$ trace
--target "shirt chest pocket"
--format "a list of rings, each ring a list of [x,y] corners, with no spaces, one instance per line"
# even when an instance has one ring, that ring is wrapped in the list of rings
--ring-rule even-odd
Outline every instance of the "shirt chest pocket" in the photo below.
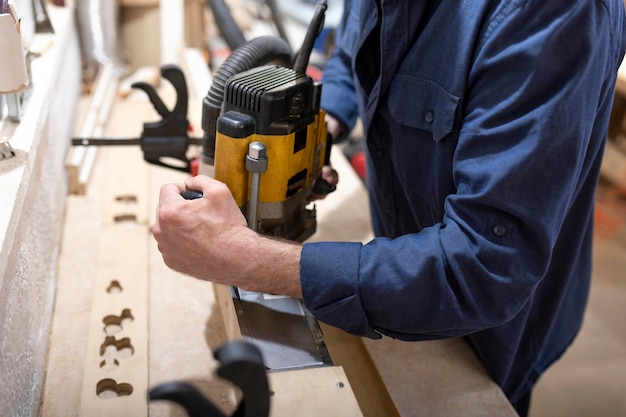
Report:
[[[387,97],[388,121],[385,125],[390,154],[390,166],[395,172],[398,183],[396,189],[401,190],[406,199],[406,203],[421,226],[429,225],[441,220],[445,197],[455,192],[453,177],[453,160],[458,138],[458,111],[460,99],[435,83],[424,79],[405,75],[397,75],[392,82]]]
[[[391,115],[395,122],[402,125],[430,132],[434,141],[438,142],[454,130],[459,98],[452,94],[436,83],[420,78],[400,74],[395,77],[390,86],[388,107]]]

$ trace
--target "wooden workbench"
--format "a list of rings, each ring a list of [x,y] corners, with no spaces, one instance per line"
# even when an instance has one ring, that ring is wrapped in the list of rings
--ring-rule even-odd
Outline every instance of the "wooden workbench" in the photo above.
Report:
[[[89,335],[94,330],[93,311],[107,294],[98,288],[98,276],[116,262],[145,263],[148,271],[145,294],[138,293],[128,306],[133,312],[146,310],[146,322],[142,324],[140,318],[134,325],[147,325],[148,341],[134,345],[134,358],[147,361],[147,371],[136,382],[135,389],[143,390],[165,382],[184,380],[193,384],[215,403],[230,411],[234,404],[231,387],[214,375],[217,364],[211,353],[226,342],[222,316],[216,306],[213,284],[181,275],[166,268],[148,229],[153,222],[159,187],[165,183],[182,181],[187,175],[168,169],[144,164],[139,148],[108,147],[99,149],[85,195],[68,196],[47,370],[42,416],[77,416],[99,409],[84,398],[94,393],[82,390],[86,380],[97,376],[99,369],[86,361],[95,346]],[[385,403],[389,392],[401,416],[515,416],[514,411],[500,390],[487,376],[471,350],[460,340],[408,343],[384,339],[380,341],[365,341],[367,358],[345,358],[345,368],[349,378],[348,384],[359,397]],[[340,171],[341,181],[337,191],[318,204],[318,231],[311,240],[333,240],[368,241],[371,237],[365,189],[338,150],[333,155],[333,165]],[[143,228],[145,247],[110,237],[107,221],[109,200],[117,195],[139,195],[137,205],[146,203],[148,208],[145,220],[138,220],[136,227]],[[147,100],[116,101],[111,114],[108,135],[129,136],[138,134],[144,121],[157,119]],[[186,415],[177,407],[163,402],[151,402],[145,406],[150,416]],[[364,383],[359,374],[358,366],[373,368],[381,376],[386,388]],[[342,353],[341,340],[352,337],[336,329],[324,327],[324,332],[338,344],[338,354]],[[288,415],[308,416],[310,411],[293,404],[288,411],[274,411],[273,417]],[[365,416],[396,415],[394,410],[373,413],[362,401],[361,408]],[[103,264],[103,252],[109,252],[104,245],[123,254]],[[295,379],[288,384],[306,386],[311,381]],[[142,177],[144,190],[133,190]],[[330,403],[336,409],[341,403],[331,399]],[[112,180],[120,186],[111,187]],[[355,365],[358,371],[349,371]],[[194,126],[201,125],[192,119]]]

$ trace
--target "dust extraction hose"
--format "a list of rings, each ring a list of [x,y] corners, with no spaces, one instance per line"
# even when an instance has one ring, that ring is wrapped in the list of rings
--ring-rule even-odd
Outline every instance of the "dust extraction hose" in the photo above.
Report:
[[[245,44],[246,40],[243,33],[235,21],[228,7],[223,0],[207,0],[207,3],[214,17],[214,19],[221,35],[229,46],[231,50],[235,50]]]
[[[284,66],[289,66],[291,59],[291,48],[284,39],[272,36],[261,36],[250,41],[233,51],[231,55],[225,60],[216,73],[207,95],[203,100],[202,121],[202,127],[204,132],[202,150],[202,165],[214,166],[216,132],[217,120],[220,114],[226,83],[230,77],[244,71],[272,62]]]

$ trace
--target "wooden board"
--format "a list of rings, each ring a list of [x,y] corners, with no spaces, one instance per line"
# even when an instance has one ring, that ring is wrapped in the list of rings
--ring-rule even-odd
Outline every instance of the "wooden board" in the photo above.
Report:
[[[142,164],[137,164],[141,159],[140,149],[125,149],[110,160],[110,171],[104,203],[97,272],[95,280],[82,390],[80,415],[93,416],[147,415],[148,365],[148,267],[147,257],[149,229],[147,222],[147,168]]]
[[[115,97],[118,84],[118,75],[112,65],[103,65],[100,69],[96,80],[93,94],[80,98],[80,111],[84,113],[79,119],[76,135],[81,138],[102,137],[109,119]],[[97,146],[71,146],[65,163],[68,183],[68,193],[82,195],[86,193],[87,184],[91,176],[97,153]]]
[[[363,416],[352,390],[351,386],[343,368],[336,366],[269,373],[268,377],[272,393],[271,402],[270,417],[305,416],[346,417],[359,417]],[[377,415],[387,417],[393,414],[382,413]]]
[[[223,319],[223,324],[226,336],[230,341],[243,339],[237,316],[231,291],[231,287],[219,284],[214,284],[213,287],[215,292],[215,296]]]
[[[364,343],[362,338],[349,334],[340,329],[320,323],[326,345],[335,365],[341,366],[350,381],[353,381],[352,386],[355,395],[363,411],[363,415],[367,417],[383,416],[388,417],[401,417],[371,356]]]

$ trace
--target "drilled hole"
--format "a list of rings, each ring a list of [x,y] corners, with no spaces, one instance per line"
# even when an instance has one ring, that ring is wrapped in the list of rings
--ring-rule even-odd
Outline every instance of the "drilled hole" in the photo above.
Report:
[[[100,355],[104,358],[100,364],[100,368],[108,370],[114,369],[119,366],[120,361],[131,357],[134,353],[134,347],[128,337],[118,340],[113,336],[107,336],[100,348]]]
[[[134,319],[131,313],[130,309],[124,309],[120,316],[113,315],[105,316],[102,320],[104,324],[104,333],[109,336],[116,334],[122,331],[125,325],[131,323]]]
[[[115,380],[108,378],[99,381],[96,386],[96,393],[99,398],[104,399],[108,399],[122,397],[131,395],[133,391],[132,385],[125,383],[117,383]]]
[[[130,203],[137,203],[138,200],[136,196],[134,195],[120,195],[116,197],[115,200],[119,202]]]
[[[108,370],[112,370],[118,367],[119,367],[119,362],[117,359],[113,359],[112,363],[110,360],[105,359],[101,361],[100,365],[99,365],[101,369]]]
[[[123,222],[136,222],[137,218],[138,217],[134,214],[123,214],[119,215],[115,215],[114,217],[114,221],[118,223]]]
[[[112,280],[108,288],[106,289],[107,293],[119,293],[123,291],[121,284],[116,280]]]
[[[113,336],[107,336],[104,341],[100,348],[100,356],[113,355],[119,355],[120,358],[127,358],[131,356],[134,352],[134,348],[131,343],[130,338],[126,337],[118,340]]]

